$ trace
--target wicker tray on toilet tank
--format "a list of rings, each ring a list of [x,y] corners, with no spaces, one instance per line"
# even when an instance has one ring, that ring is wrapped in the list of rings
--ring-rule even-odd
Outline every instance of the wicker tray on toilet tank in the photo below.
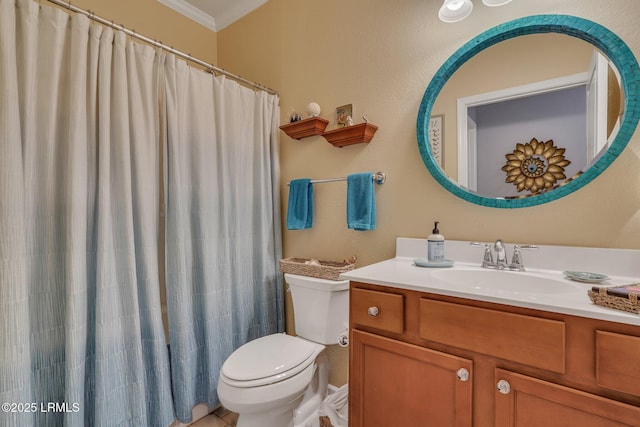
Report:
[[[348,261],[341,261],[343,262],[319,260],[303,258],[288,258],[280,260],[280,272],[313,277],[331,280],[339,280],[340,274],[355,269],[355,256]]]

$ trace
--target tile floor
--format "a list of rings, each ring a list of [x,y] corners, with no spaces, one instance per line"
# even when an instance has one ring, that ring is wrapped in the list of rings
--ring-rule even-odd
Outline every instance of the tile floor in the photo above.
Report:
[[[232,427],[236,426],[238,416],[239,415],[222,407],[215,411],[211,414],[199,420],[195,423],[190,426],[192,427]]]

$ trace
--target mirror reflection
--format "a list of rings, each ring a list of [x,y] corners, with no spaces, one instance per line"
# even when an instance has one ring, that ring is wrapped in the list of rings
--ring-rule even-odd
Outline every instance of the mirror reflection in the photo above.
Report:
[[[435,100],[431,114],[429,139],[435,160],[447,176],[459,185],[480,195],[493,198],[519,198],[548,192],[579,176],[598,160],[615,138],[623,113],[624,97],[618,72],[608,59],[588,42],[565,34],[543,33],[515,37],[490,46],[470,59],[449,78]]]

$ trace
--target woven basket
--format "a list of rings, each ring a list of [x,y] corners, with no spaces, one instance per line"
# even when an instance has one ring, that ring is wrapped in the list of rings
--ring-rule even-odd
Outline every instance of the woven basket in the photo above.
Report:
[[[329,417],[325,416],[320,416],[319,419],[319,427],[334,427]]]
[[[609,295],[607,293],[607,288],[603,287],[598,290],[599,291],[589,290],[588,292],[590,299],[594,304],[606,307],[625,311],[638,314],[640,311],[640,304],[638,300],[638,294],[634,293],[629,293],[629,298],[625,298],[617,296]]]
[[[280,272],[320,278],[330,280],[339,280],[340,274],[351,270],[355,268],[355,263],[330,261],[314,260],[303,258],[288,258],[280,260]]]

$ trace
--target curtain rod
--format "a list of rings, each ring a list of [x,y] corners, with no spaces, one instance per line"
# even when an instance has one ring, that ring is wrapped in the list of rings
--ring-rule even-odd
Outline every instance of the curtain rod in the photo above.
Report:
[[[95,15],[93,12],[85,10],[73,5],[69,2],[61,0],[46,0],[71,11],[75,13],[80,13],[97,22],[123,32],[132,37],[143,41],[153,46],[167,51],[179,57],[204,67],[209,71],[224,75],[228,77],[257,89],[261,90],[274,95],[279,95],[276,91],[272,89],[255,82],[250,81],[235,74],[229,72],[214,65],[201,60],[181,51],[133,31],[128,29],[121,25]]]
[[[381,185],[386,181],[386,174],[380,171],[378,172],[372,173],[372,179],[376,184]],[[314,184],[319,183],[324,183],[341,181],[345,181],[349,178],[345,177],[338,178],[334,178],[322,179],[311,180],[310,183]],[[290,181],[286,184],[290,186]]]

